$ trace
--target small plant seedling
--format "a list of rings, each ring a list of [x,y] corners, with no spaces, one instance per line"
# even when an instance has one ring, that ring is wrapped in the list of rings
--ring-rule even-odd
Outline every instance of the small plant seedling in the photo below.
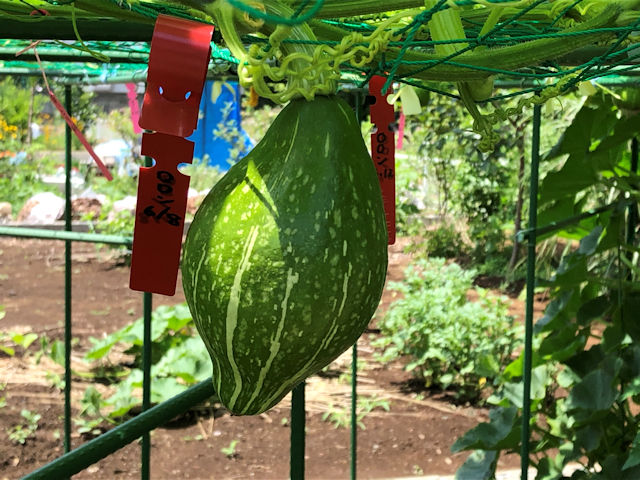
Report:
[[[335,429],[342,427],[344,428],[348,427],[349,423],[350,416],[346,409],[341,407],[337,407],[332,403],[330,403],[327,410],[323,413],[322,418],[323,421],[328,421],[334,424]],[[364,429],[364,424],[360,426]]]
[[[229,446],[221,448],[220,451],[229,458],[234,458],[237,456],[236,447],[239,441],[235,439],[230,442]]]
[[[63,390],[65,385],[65,382],[63,378],[59,375],[53,372],[47,372],[45,376],[46,379],[50,382],[53,387],[59,390]]]
[[[379,398],[375,396],[359,396],[356,403],[357,413],[356,423],[362,430],[367,429],[362,421],[371,411],[377,408],[381,408],[386,411],[390,411],[390,404],[388,400],[383,398]],[[345,428],[350,425],[351,417],[350,413],[346,408],[333,406],[335,405],[330,403],[327,411],[323,413],[322,420],[332,422],[335,428]]]
[[[17,444],[25,444],[26,440],[34,435],[38,427],[38,422],[41,418],[41,415],[25,409],[21,410],[21,416],[26,420],[26,424],[18,424],[7,430],[8,436],[11,441]]]
[[[7,405],[6,398],[5,396],[0,396],[0,408],[4,408]],[[5,389],[7,385],[7,383],[0,383],[0,392],[3,392]]]

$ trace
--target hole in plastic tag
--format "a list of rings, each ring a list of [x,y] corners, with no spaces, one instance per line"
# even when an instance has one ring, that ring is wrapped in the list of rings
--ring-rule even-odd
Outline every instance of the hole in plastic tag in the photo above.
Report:
[[[178,164],[192,163],[194,143],[181,137],[157,133],[143,133],[141,154],[155,158],[155,166],[140,168],[130,275],[130,289],[168,295],[175,294],[188,192],[190,177],[178,172]]]
[[[383,198],[388,235],[388,241],[390,245],[395,243],[396,233],[395,221],[396,217],[395,186],[395,150],[394,133],[392,127],[395,120],[394,106],[389,104],[386,97],[381,94],[381,90],[386,80],[383,76],[373,76],[369,83],[369,93],[375,97],[375,101],[370,107],[371,121],[375,126],[375,130],[371,135],[371,154],[378,176]],[[380,101],[383,97],[386,101]]]
[[[214,26],[189,20],[163,15],[159,15],[156,21],[150,50],[147,83],[139,125],[146,129],[183,137],[191,136],[197,125],[200,100],[203,89],[211,51],[210,44]]]

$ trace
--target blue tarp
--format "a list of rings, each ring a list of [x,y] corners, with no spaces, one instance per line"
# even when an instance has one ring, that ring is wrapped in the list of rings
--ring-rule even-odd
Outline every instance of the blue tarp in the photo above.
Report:
[[[197,130],[188,139],[195,142],[194,153],[194,163],[205,160],[212,166],[216,166],[225,172],[231,166],[230,162],[239,158],[231,159],[230,155],[233,145],[229,140],[213,133],[220,129],[220,124],[225,123],[229,128],[225,129],[230,136],[238,135],[237,142],[244,148],[244,154],[248,153],[252,145],[250,139],[241,127],[241,110],[240,106],[241,100],[240,89],[237,82],[215,80],[217,81],[207,81],[201,98],[200,111]]]

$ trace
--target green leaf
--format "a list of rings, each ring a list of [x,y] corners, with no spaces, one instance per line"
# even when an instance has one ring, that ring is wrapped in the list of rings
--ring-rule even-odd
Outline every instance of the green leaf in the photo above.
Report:
[[[26,334],[13,334],[11,338],[14,343],[20,346],[25,350],[38,338],[36,333],[28,333]]]
[[[578,287],[587,280],[588,264],[587,257],[583,256],[574,256],[566,257],[559,267],[553,280],[553,286],[565,288],[574,287]]]
[[[593,254],[596,250],[601,235],[604,229],[601,225],[598,225],[586,236],[581,240],[579,246],[578,253],[584,255],[589,255]]]
[[[577,384],[573,388],[569,396],[569,408],[579,408],[595,412],[609,409],[618,397],[619,394],[614,383],[614,373],[603,368],[600,368],[589,373]]]
[[[621,470],[627,470],[633,467],[640,465],[640,432],[638,432],[635,437],[632,443],[630,451],[628,457],[623,466]]]
[[[623,121],[616,122],[612,133],[604,137],[603,139],[597,147],[592,153],[597,160],[598,155],[604,152],[609,153],[613,151],[617,160],[619,152],[615,151],[615,147],[627,148],[626,143],[631,139],[636,136],[638,131],[640,131],[640,116],[637,115],[632,117],[627,118]],[[607,163],[599,165],[600,170],[614,165],[605,164]]]
[[[562,469],[563,467],[556,457],[545,456],[538,461],[536,476],[536,480],[558,480],[563,478],[562,473]]]
[[[540,400],[546,397],[546,389],[551,379],[549,366],[545,364],[531,370],[530,400]],[[519,382],[511,382],[504,385],[502,393],[503,398],[508,399],[511,405],[521,408],[523,407],[523,395],[524,391],[523,386],[523,381]]]
[[[632,294],[629,294],[624,297],[622,308],[622,325],[625,332],[629,334],[634,341],[640,341],[640,321],[638,321],[638,312],[640,312],[640,293],[636,293]]]
[[[567,359],[565,363],[578,375],[583,378],[585,376],[590,372],[598,368],[602,361],[603,362],[605,357],[602,349],[600,345],[595,345],[589,349],[579,353],[570,359]]]
[[[470,454],[465,462],[455,473],[455,480],[489,480],[494,478],[497,465],[498,453],[495,451],[475,450]]]
[[[597,251],[599,252],[603,252],[619,246],[622,232],[625,225],[625,209],[619,206],[614,211],[601,214],[598,219],[599,223],[605,227],[605,231],[600,240]]]
[[[576,319],[582,325],[586,325],[593,320],[601,318],[611,307],[612,303],[608,294],[604,294],[587,301],[581,305],[577,312]]]
[[[485,377],[489,377],[493,378],[499,373],[500,369],[500,365],[497,356],[487,353],[481,355],[477,361],[475,372],[479,375]]]
[[[630,383],[626,385],[621,397],[621,400],[625,400],[633,396],[640,394],[640,378],[636,377]]]
[[[609,130],[609,126],[617,120],[615,113],[611,109],[603,108],[590,102],[586,102],[574,117],[570,125],[566,128],[558,142],[544,158],[545,161],[567,154],[574,154],[585,153],[589,151],[592,143],[592,139],[601,135],[601,132],[605,132]]]
[[[569,315],[573,309],[572,307],[577,307],[578,300],[577,290],[569,290],[562,293],[548,304],[544,316],[534,325],[534,331],[536,334],[555,328],[556,324],[565,324],[567,314],[565,313],[568,309]]]
[[[593,169],[588,166],[585,167],[585,154],[572,156],[568,159],[560,171],[550,172],[544,177],[540,187],[541,204],[551,201],[558,200],[565,198],[573,198],[579,192],[589,187],[599,180]]]
[[[65,346],[63,342],[59,340],[57,340],[52,343],[50,356],[54,362],[62,366],[65,366]]]
[[[169,399],[185,391],[188,387],[185,385],[178,382],[173,378],[158,378],[153,380],[151,392],[151,401],[154,403],[160,403]]]
[[[583,349],[587,341],[587,337],[579,332],[576,332],[576,324],[564,324],[564,327],[547,335],[540,344],[538,351],[539,355],[545,358],[551,359],[562,362],[571,357]]]
[[[116,343],[115,341],[100,341],[100,342],[93,338],[90,338],[90,341],[95,342],[94,347],[85,354],[84,359],[88,361],[97,360],[102,358],[107,355]]]
[[[595,450],[599,447],[604,435],[605,430],[598,425],[588,425],[575,431],[575,443],[577,447],[582,448],[586,452],[590,452]]]
[[[515,448],[518,442],[520,429],[517,419],[517,413],[518,409],[514,407],[498,408],[491,411],[489,423],[482,423],[467,432],[452,445],[451,450],[454,453],[464,450],[498,450],[508,448]]]
[[[15,349],[11,347],[0,345],[0,351],[1,351],[10,356],[14,356],[15,354]]]

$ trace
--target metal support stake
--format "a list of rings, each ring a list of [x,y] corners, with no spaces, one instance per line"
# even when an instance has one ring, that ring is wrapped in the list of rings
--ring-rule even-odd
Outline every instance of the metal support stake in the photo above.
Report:
[[[357,362],[358,358],[357,345],[357,340],[352,349],[352,368],[351,391],[351,414],[350,437],[350,476],[351,480],[356,480],[357,474]],[[355,92],[355,112],[358,123],[360,126],[361,120],[362,96],[360,92]]]
[[[290,470],[290,480],[304,480],[305,474],[305,382],[303,381],[294,388],[292,394],[291,421]]]
[[[541,121],[541,106],[535,105],[533,115],[533,125],[530,182],[529,219],[527,242],[527,260],[525,330],[525,335],[523,363],[523,398],[522,421],[521,450],[521,480],[528,480],[529,455],[530,421],[531,412],[530,408],[532,353],[533,321],[533,311],[535,287],[536,234],[537,218],[537,208],[539,161],[540,127]]]
[[[65,332],[64,336],[65,352],[65,373],[64,396],[64,451],[68,453],[71,449],[71,386],[72,382],[71,357],[72,323],[71,325],[72,280],[71,255],[72,244],[71,240],[65,240]],[[70,126],[65,123],[65,230],[70,232],[72,228],[71,183],[72,159],[72,132]],[[72,115],[72,110],[71,106],[72,96],[71,86],[67,85],[65,88],[65,108],[70,115]]]
[[[352,348],[352,370],[351,393],[351,414],[350,437],[350,476],[351,480],[355,480],[357,476],[357,355],[358,357],[357,348],[357,341]]]
[[[635,230],[638,224],[638,205],[635,203],[628,207],[628,217],[626,237],[626,243],[629,245],[633,245],[635,237]],[[637,137],[632,138],[631,151],[631,162],[630,169],[632,173],[637,174],[638,170],[639,144]]]
[[[152,294],[148,292],[143,292],[143,355],[142,359],[143,375],[143,387],[142,410],[143,412],[149,409],[151,405],[150,399],[151,395],[151,374],[152,352],[151,330],[152,308]],[[150,477],[150,452],[151,448],[150,441],[150,434],[147,430],[142,436],[141,451],[141,480],[148,480]]]
[[[144,412],[132,419],[93,439],[25,476],[22,480],[55,480],[73,475],[79,472],[139,438],[146,432],[156,428],[166,423],[171,419],[187,411],[191,408],[208,399],[215,394],[212,379],[209,378],[168,400]]]

